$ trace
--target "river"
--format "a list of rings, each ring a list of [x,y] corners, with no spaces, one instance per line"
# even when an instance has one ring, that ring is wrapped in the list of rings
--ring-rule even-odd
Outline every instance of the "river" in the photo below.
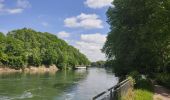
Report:
[[[107,70],[103,68],[90,68],[86,70],[66,71],[59,71],[55,73],[34,74],[22,73],[0,74],[0,100],[91,100],[92,97],[105,90],[117,84],[118,80],[111,71]]]

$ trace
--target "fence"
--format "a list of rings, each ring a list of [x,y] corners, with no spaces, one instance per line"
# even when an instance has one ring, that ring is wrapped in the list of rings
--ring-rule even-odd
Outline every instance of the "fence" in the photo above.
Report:
[[[129,90],[129,89],[133,89],[133,82],[128,79],[127,79],[123,81],[116,85],[117,86],[112,87],[105,91],[99,94],[94,97],[93,96],[93,100],[121,100],[123,96],[124,98],[127,94]]]

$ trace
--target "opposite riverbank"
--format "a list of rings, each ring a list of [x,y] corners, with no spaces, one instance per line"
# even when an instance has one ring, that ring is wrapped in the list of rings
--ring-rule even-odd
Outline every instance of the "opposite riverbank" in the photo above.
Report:
[[[38,67],[32,66],[31,66],[21,69],[13,69],[6,66],[0,66],[0,74],[3,73],[10,73],[19,72],[34,73],[38,73],[53,72],[57,72],[59,69],[54,65],[47,66],[43,65]]]

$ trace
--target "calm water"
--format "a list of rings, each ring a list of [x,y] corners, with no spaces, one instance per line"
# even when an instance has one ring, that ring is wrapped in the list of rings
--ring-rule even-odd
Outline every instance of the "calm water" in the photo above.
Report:
[[[101,92],[102,92],[107,89],[116,84],[118,80],[114,75],[114,74],[102,68],[90,68],[87,70],[67,71],[58,71],[57,73],[33,74],[26,74],[22,73],[8,74],[1,74],[0,77],[0,100],[91,100],[92,97]]]

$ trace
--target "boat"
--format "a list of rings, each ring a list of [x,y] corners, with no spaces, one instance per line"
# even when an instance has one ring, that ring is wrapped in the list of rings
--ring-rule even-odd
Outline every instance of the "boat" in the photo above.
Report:
[[[87,67],[85,66],[75,66],[75,69],[87,69]]]

